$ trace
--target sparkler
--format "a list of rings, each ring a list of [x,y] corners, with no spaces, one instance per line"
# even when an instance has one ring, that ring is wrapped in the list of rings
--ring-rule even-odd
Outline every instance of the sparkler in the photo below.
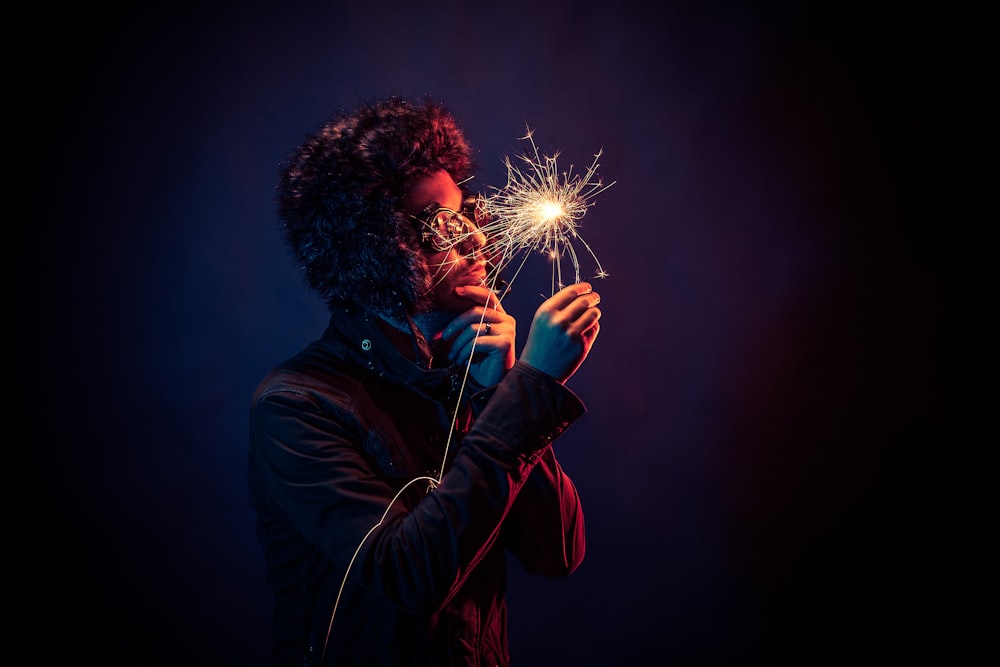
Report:
[[[594,197],[612,186],[614,182],[605,185],[597,175],[598,163],[603,151],[598,151],[592,163],[583,175],[573,173],[573,166],[560,174],[557,162],[559,152],[549,156],[541,155],[533,139],[533,131],[528,127],[526,135],[520,139],[530,141],[531,153],[519,156],[526,166],[523,171],[508,156],[503,159],[508,173],[506,185],[478,198],[476,220],[484,222],[479,228],[489,239],[483,251],[491,260],[492,269],[487,281],[491,286],[499,284],[499,273],[522,252],[524,257],[514,276],[519,273],[529,255],[536,250],[549,257],[553,264],[552,294],[563,287],[561,257],[567,255],[572,263],[576,283],[581,279],[579,255],[573,243],[580,243],[596,264],[595,278],[604,278],[608,276],[591,248],[577,232],[579,221],[593,204]],[[419,476],[407,482],[390,502],[378,523],[371,527],[358,545],[346,569],[333,606],[321,655],[322,663],[348,574],[365,541],[383,522],[392,506],[409,485],[421,481],[429,482],[428,492],[438,486],[442,480],[456,421],[453,417],[437,477]],[[481,320],[465,370],[453,415],[458,413],[482,324]],[[436,267],[442,279],[455,264],[446,262]],[[467,241],[473,232],[451,238],[458,245]],[[513,281],[513,276],[508,282],[502,298]]]
[[[602,151],[598,151],[590,167],[582,174],[574,174],[572,165],[564,172],[559,171],[558,162],[559,152],[542,156],[533,138],[533,130],[527,128],[527,134],[519,139],[529,141],[531,150],[518,157],[524,164],[523,168],[508,157],[503,158],[507,173],[507,184],[480,198],[477,218],[486,218],[482,230],[490,240],[485,252],[491,257],[494,268],[490,280],[491,284],[497,282],[500,272],[521,254],[522,260],[514,275],[519,273],[529,255],[536,251],[548,257],[552,263],[552,294],[563,287],[562,257],[567,256],[571,262],[575,283],[581,280],[580,254],[576,246],[582,246],[596,265],[595,279],[608,276],[594,252],[578,232],[579,222],[593,204],[593,199],[615,183],[604,184],[597,174]],[[508,290],[513,276],[508,282]]]

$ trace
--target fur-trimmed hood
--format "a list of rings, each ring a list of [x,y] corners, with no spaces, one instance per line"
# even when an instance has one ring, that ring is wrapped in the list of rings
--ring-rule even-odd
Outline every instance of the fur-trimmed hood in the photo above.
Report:
[[[444,169],[457,182],[465,181],[471,171],[471,149],[453,116],[438,103],[429,100],[415,105],[395,97],[385,101],[364,104],[352,113],[342,112],[324,124],[295,149],[281,171],[276,198],[284,236],[307,282],[331,308],[349,306],[398,317],[402,309],[419,309],[432,281],[419,249],[419,236],[411,220],[399,208],[413,179]]]

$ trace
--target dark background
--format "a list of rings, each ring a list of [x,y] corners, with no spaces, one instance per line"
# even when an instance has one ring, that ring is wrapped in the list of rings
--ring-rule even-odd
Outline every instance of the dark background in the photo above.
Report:
[[[513,570],[509,597],[515,665],[802,665],[931,660],[959,664],[988,627],[974,607],[993,604],[979,567],[993,524],[975,518],[985,496],[973,445],[996,441],[997,380],[991,351],[995,291],[986,274],[992,204],[977,211],[969,193],[996,190],[978,121],[984,88],[982,16],[859,3],[442,2],[421,3],[245,2],[23,10],[7,23],[5,168],[8,308],[7,507],[8,612],[3,650],[43,664],[264,665],[271,613],[245,485],[249,398],[266,370],[319,335],[327,318],[282,247],[272,199],[279,164],[291,148],[335,109],[395,93],[417,100],[431,94],[456,112],[476,148],[481,187],[503,185],[502,157],[520,152],[528,125],[542,150],[580,171],[603,149],[599,174],[616,185],[599,196],[579,229],[610,275],[600,282],[603,331],[590,358],[570,383],[591,411],[555,445],[584,498],[589,554],[579,571],[563,581],[538,580]],[[520,342],[549,279],[540,257],[504,303],[521,318]]]

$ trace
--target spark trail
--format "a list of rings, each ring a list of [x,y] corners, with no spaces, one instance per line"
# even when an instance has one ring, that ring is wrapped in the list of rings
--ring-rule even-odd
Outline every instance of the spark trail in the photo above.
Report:
[[[602,151],[598,152],[589,168],[582,174],[574,174],[572,165],[564,173],[558,170],[558,151],[552,155],[541,155],[535,143],[532,130],[528,128],[525,136],[519,139],[530,141],[530,150],[519,156],[522,166],[505,156],[504,163],[507,170],[507,184],[501,188],[492,187],[493,192],[480,197],[477,217],[485,220],[482,228],[489,240],[486,252],[492,259],[494,270],[490,283],[496,282],[500,272],[521,255],[521,262],[514,274],[519,273],[529,255],[538,252],[548,257],[552,264],[552,294],[566,285],[563,280],[562,258],[567,257],[571,263],[575,283],[581,280],[580,255],[576,246],[581,246],[597,266],[594,278],[604,278],[608,275],[593,251],[578,232],[579,222],[593,204],[593,199],[615,183],[604,184],[597,174]]]

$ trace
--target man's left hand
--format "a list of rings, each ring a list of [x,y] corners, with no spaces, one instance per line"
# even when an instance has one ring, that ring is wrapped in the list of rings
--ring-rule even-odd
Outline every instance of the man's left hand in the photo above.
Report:
[[[442,332],[442,336],[452,342],[448,358],[453,363],[467,363],[471,354],[470,376],[481,386],[496,385],[514,364],[515,358],[516,324],[515,318],[505,312],[495,292],[484,286],[468,285],[455,288],[455,295],[470,302],[470,307],[458,315]]]

